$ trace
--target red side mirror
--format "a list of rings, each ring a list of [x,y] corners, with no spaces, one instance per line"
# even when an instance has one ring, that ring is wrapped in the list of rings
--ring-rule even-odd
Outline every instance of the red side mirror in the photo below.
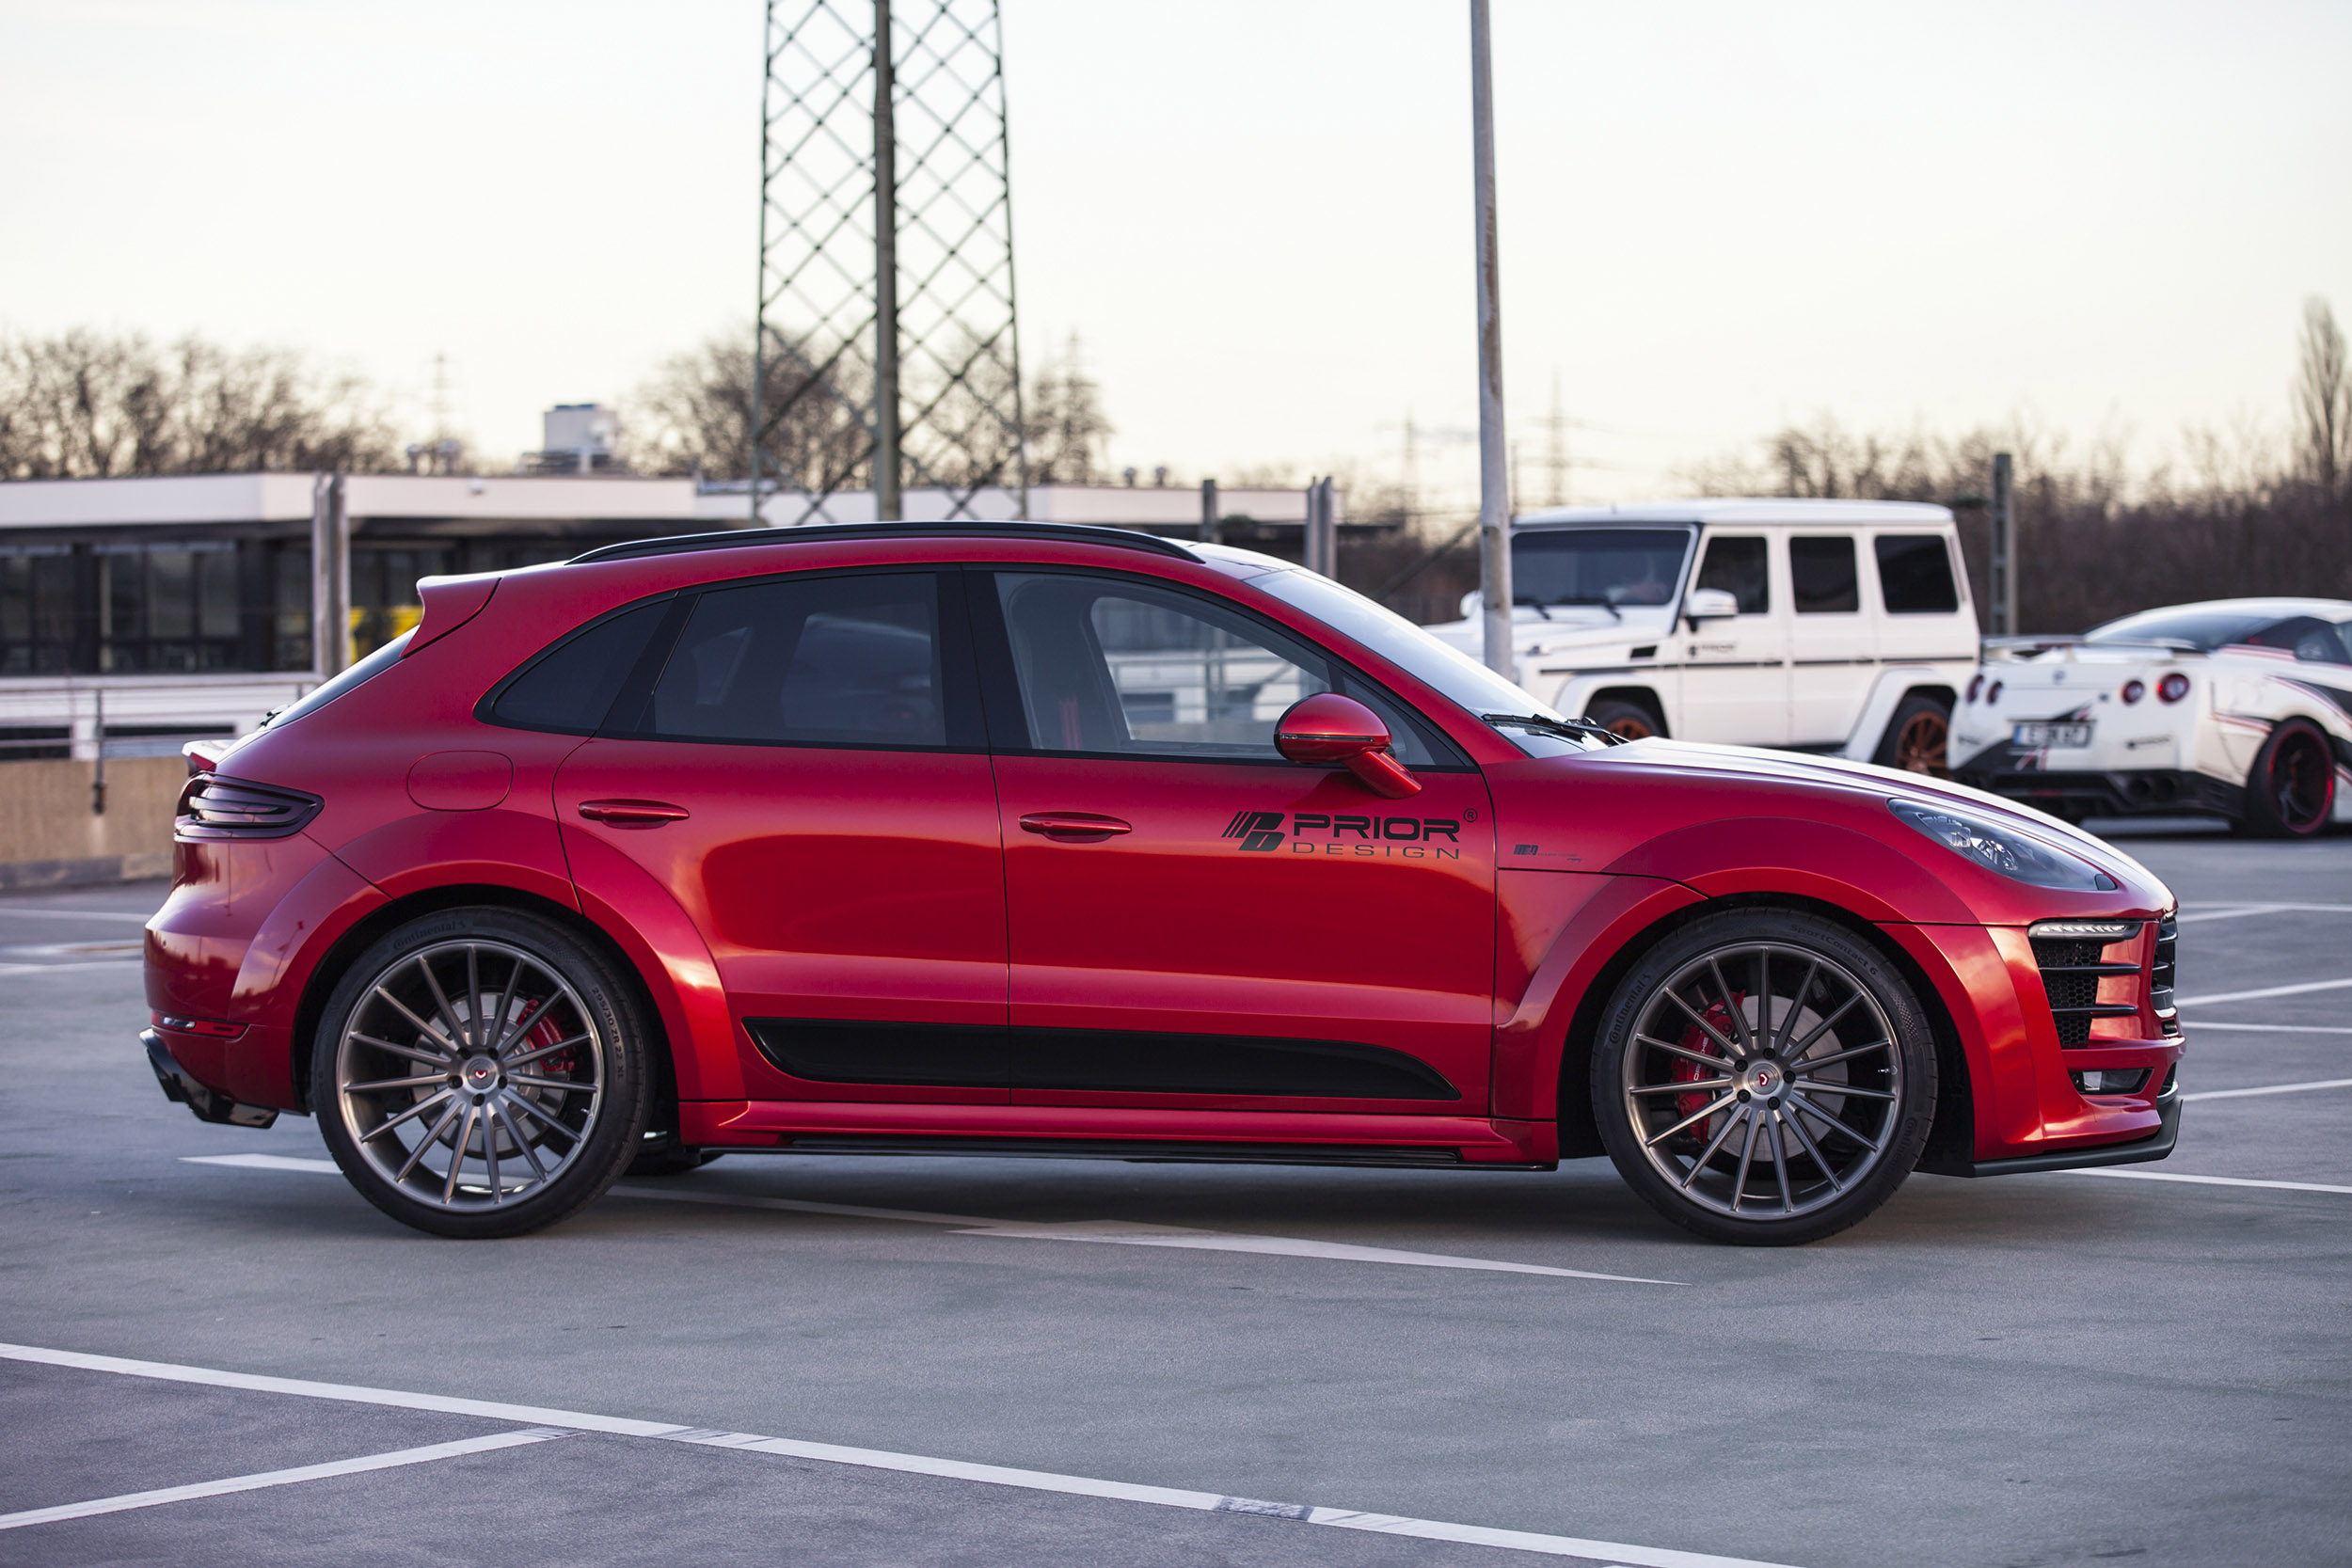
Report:
[[[1418,793],[1423,786],[1392,756],[1391,733],[1379,716],[1364,705],[1336,693],[1326,692],[1303,699],[1286,711],[1277,722],[1276,748],[1288,760],[1305,766],[1344,766],[1367,789],[1386,799],[1402,799]]]

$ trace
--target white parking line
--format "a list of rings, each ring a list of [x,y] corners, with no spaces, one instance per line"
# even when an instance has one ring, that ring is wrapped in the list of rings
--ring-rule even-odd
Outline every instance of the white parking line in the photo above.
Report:
[[[2206,1091],[2185,1094],[2182,1097],[2184,1101],[2199,1101],[2262,1096],[2313,1090],[2352,1087],[2352,1077],[2252,1087]]]
[[[0,963],[0,975],[31,973],[100,968],[119,968],[138,967],[144,962],[141,958],[74,962],[37,963]]]
[[[2143,1170],[2137,1168],[2094,1167],[2061,1172],[2067,1175],[2247,1188],[2352,1195],[2352,1186],[2280,1180],[2244,1179]]]
[[[537,1426],[657,1439],[1037,1491],[1201,1511],[1241,1513],[1321,1526],[1624,1564],[1631,1568],[1787,1568],[1777,1564],[1701,1553],[1301,1504],[1280,1503],[1231,1496],[555,1409],[246,1373],[0,1343],[0,1359],[205,1386],[533,1423]]]
[[[143,925],[152,917],[151,913],[81,910],[49,906],[0,902],[0,916],[15,916],[46,920],[60,919],[74,920],[132,921]]]
[[[498,1450],[573,1435],[570,1432],[543,1427],[528,1429],[344,1460],[1,1514],[0,1530],[9,1529],[342,1476],[417,1465],[462,1455]]]
[[[2337,1026],[2289,1024],[2275,1024],[2212,1021],[2200,1019],[2194,1022],[2199,1031],[2212,1030],[2298,1034],[2330,1034],[2352,1035],[2352,1026]]]
[[[1314,1258],[1397,1265],[1505,1273],[1667,1286],[1686,1283],[1548,1266],[1289,1238],[1217,1232],[1120,1221],[1027,1222],[647,1186],[624,1183],[610,1189],[613,1196],[652,1200],[882,1219],[952,1227],[957,1233],[1014,1239],[1067,1241]],[[341,1174],[333,1161],[265,1154],[182,1157],[182,1162],[247,1168]]]
[[[2219,1002],[2246,1001],[2303,994],[2352,988],[2352,978],[2340,978],[2175,999],[2175,1006],[2205,1005]]]

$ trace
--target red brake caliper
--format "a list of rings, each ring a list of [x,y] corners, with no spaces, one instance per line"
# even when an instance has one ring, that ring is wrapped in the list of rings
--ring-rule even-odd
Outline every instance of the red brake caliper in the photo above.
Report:
[[[1694,1022],[1687,1028],[1680,1043],[1684,1049],[1706,1056],[1720,1058],[1722,1053],[1711,1037]],[[1678,1120],[1695,1116],[1718,1096],[1709,1090],[1675,1097],[1676,1116]],[[1677,1056],[1673,1062],[1671,1083],[1697,1082],[1704,1076],[1722,1076],[1718,1073],[1706,1073],[1697,1063]],[[1719,1002],[1709,1006],[1704,1016],[1707,1024],[1726,1037],[1732,1033],[1732,1021],[1728,1008]]]

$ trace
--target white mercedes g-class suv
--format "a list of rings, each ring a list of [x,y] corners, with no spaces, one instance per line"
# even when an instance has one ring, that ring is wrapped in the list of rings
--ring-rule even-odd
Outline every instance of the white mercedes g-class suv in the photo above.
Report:
[[[1925,503],[1780,499],[1707,499],[1547,511],[1518,517],[1512,528],[1515,648],[1519,684],[1565,714],[1582,715],[1618,733],[1829,752],[1921,772],[1944,773],[1953,701],[1975,671],[1980,640],[1949,510]],[[1479,594],[1463,600],[1464,621],[1428,628],[1475,657],[1484,651]]]

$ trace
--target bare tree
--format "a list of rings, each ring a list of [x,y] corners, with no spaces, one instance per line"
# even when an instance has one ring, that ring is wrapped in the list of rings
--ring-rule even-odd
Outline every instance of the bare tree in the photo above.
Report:
[[[2324,498],[2333,498],[2352,469],[2352,374],[2347,372],[2345,339],[2326,301],[2316,296],[2306,300],[2294,395],[2301,426],[2302,464]]]
[[[1073,331],[1058,365],[1050,360],[1038,372],[1026,407],[1031,483],[1092,483],[1107,479],[1101,444],[1116,430],[1102,408],[1099,385],[1083,371],[1080,337]]]
[[[273,470],[386,471],[399,466],[389,423],[371,390],[356,377],[321,372],[289,351],[262,348],[232,351],[191,336],[161,351],[141,335],[109,336],[77,328],[52,338],[0,340],[0,479],[68,478]]]

